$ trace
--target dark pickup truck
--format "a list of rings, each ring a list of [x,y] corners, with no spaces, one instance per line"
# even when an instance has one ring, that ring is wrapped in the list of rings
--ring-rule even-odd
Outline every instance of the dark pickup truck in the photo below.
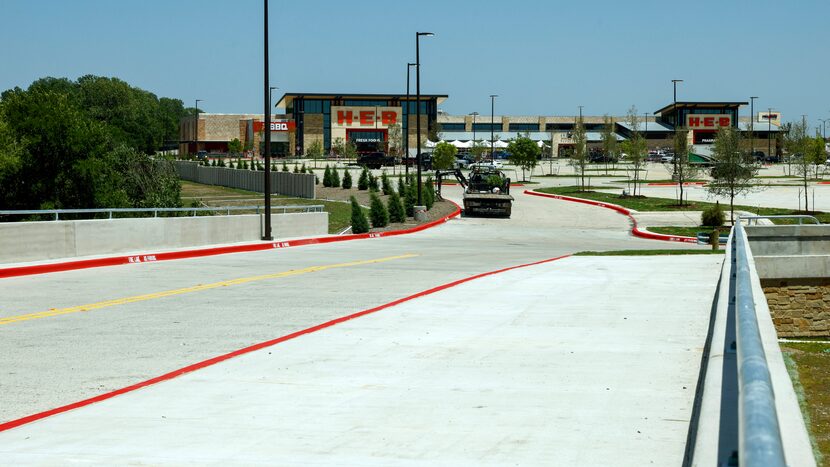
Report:
[[[372,169],[378,169],[384,166],[394,166],[396,162],[395,158],[393,156],[389,156],[382,152],[374,152],[360,155],[357,160],[357,164]]]

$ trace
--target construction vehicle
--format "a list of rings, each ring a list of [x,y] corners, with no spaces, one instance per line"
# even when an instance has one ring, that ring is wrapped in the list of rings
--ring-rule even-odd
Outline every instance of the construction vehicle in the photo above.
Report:
[[[477,166],[470,171],[466,178],[460,169],[448,171],[436,171],[440,196],[441,181],[444,176],[454,176],[464,190],[463,197],[464,216],[489,216],[509,218],[511,214],[513,197],[509,194],[510,180],[504,173],[492,166]]]

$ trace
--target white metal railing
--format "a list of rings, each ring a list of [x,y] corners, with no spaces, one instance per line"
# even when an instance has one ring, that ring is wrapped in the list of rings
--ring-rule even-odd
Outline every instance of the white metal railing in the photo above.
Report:
[[[153,217],[158,217],[160,213],[192,213],[193,217],[199,212],[220,212],[230,216],[232,211],[255,211],[257,215],[264,210],[264,206],[252,205],[250,206],[195,207],[171,208],[103,208],[81,209],[58,209],[36,210],[0,210],[0,216],[6,215],[10,216],[23,215],[51,215],[55,221],[60,220],[60,214],[97,214],[106,213],[109,220],[113,218],[113,213],[153,213]],[[290,211],[309,212],[323,212],[324,205],[271,205],[272,214],[276,212],[284,214]]]

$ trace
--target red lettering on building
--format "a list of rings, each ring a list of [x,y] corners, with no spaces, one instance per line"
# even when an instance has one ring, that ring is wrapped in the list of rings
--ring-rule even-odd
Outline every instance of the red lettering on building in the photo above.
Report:
[[[719,126],[724,127],[730,126],[730,118],[728,117],[720,117],[719,120]]]
[[[713,127],[715,122],[714,117],[705,117],[703,120],[704,123],[702,124],[706,127]]]
[[[688,126],[691,127],[696,127],[700,126],[700,119],[699,117],[695,117],[689,116],[688,121]]]
[[[397,123],[397,113],[392,111],[381,111],[381,120],[383,125],[392,125]]]
[[[337,119],[338,125],[350,125],[353,119],[353,115],[351,111],[342,111],[338,110],[337,115]]]
[[[359,113],[360,125],[364,126],[367,125],[373,125],[374,123],[375,111],[361,111]]]

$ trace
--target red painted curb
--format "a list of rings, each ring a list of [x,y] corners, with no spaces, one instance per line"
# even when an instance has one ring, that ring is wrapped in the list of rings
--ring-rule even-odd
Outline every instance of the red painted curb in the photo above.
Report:
[[[830,181],[820,181],[822,182],[818,182],[817,184],[822,185],[826,185],[830,184]]]
[[[581,203],[611,209],[629,217],[633,225],[631,232],[634,236],[648,239],[675,242],[697,243],[697,238],[693,237],[667,235],[650,232],[646,230],[639,230],[636,219],[632,216],[630,210],[619,205],[591,200],[560,195],[557,195],[525,190],[524,193],[530,195]]]
[[[676,183],[663,183],[655,182],[653,183],[648,183],[647,186],[675,186],[678,184]],[[706,182],[684,182],[683,184],[684,186],[697,185],[701,185],[701,186],[706,184]]]
[[[454,212],[440,219],[406,229],[372,233],[308,238],[278,242],[266,242],[220,247],[212,247],[190,250],[137,255],[110,257],[5,268],[0,268],[0,278],[40,274],[81,269],[137,263],[165,261],[233,253],[258,251],[337,242],[361,239],[386,237],[414,233],[439,225],[460,214],[462,209],[454,202],[457,208]]]
[[[477,279],[513,270],[551,262],[568,257],[571,255],[564,255],[535,262],[518,265],[478,274],[441,285],[371,308],[341,317],[267,341],[259,343],[180,368],[148,380],[90,398],[0,424],[0,432],[8,430],[55,415],[99,402],[174,378],[201,369],[217,364],[224,361],[287,341],[301,336],[325,329],[350,320],[386,309],[408,301],[435,293]]]

